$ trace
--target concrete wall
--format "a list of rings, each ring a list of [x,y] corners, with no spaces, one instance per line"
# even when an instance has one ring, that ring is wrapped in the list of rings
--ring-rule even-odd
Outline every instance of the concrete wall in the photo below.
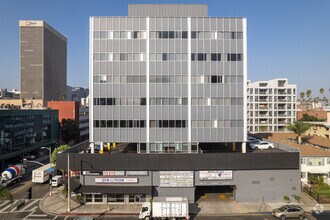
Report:
[[[234,180],[237,188],[236,191],[236,201],[241,202],[259,202],[263,201],[267,202],[284,201],[283,196],[288,196],[292,199],[291,195],[296,195],[300,196],[301,192],[300,183],[300,174],[299,170],[269,170],[267,171],[235,171]]]
[[[158,171],[150,172],[148,176],[127,176],[124,178],[135,177],[139,179],[138,184],[115,184],[122,186],[153,186],[153,196],[187,196],[190,202],[195,202],[195,187],[202,186],[224,186],[232,185],[236,186],[235,199],[238,202],[259,202],[263,201],[268,202],[279,202],[283,201],[283,196],[289,196],[293,200],[292,194],[300,196],[301,193],[300,188],[300,174],[299,170],[253,170],[245,171],[240,170],[236,171],[233,171],[233,180],[199,180],[199,171],[194,172],[194,187],[160,187],[159,173]],[[85,185],[111,185],[109,184],[95,184],[95,178],[100,178],[103,176],[84,176],[84,178],[81,177],[81,183]],[[117,177],[123,177],[122,175]]]

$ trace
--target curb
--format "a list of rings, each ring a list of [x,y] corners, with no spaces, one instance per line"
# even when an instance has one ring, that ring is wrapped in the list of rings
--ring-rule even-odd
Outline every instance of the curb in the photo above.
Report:
[[[47,194],[46,196],[42,198],[39,204],[39,209],[40,207],[41,211],[49,215],[61,215],[60,213],[52,212],[48,210],[45,208],[44,209],[44,205],[43,205],[46,198],[50,196]]]
[[[94,216],[98,217],[103,216],[137,216],[140,214],[138,213],[69,213],[65,212],[67,213],[62,213],[58,215],[67,216]]]

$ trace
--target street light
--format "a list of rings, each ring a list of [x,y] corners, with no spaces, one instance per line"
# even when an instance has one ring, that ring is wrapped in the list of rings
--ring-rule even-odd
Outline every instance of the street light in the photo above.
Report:
[[[49,152],[49,160],[50,168],[49,172],[51,172],[52,165],[51,164],[51,146],[49,147],[41,147],[41,149],[47,149]],[[50,184],[50,190],[49,194],[51,197],[52,193],[51,178],[50,178],[49,182],[50,180],[49,186]],[[51,175],[50,173],[50,177],[53,177]]]

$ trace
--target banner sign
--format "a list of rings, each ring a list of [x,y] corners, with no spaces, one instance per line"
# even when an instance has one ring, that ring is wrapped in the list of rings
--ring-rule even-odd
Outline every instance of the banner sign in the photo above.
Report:
[[[125,171],[103,171],[103,176],[125,176]]]
[[[220,170],[216,171],[199,171],[199,179],[202,180],[232,180],[233,178],[233,171],[227,171],[229,170],[223,171]]]
[[[97,175],[101,175],[101,173],[99,172],[92,172],[88,171],[84,171],[83,170],[82,175],[91,176]]]
[[[129,176],[148,176],[148,171],[126,171],[126,175]]]
[[[160,187],[193,187],[193,181],[194,175],[193,171],[160,171]]]
[[[109,184],[116,183],[138,183],[138,178],[95,178],[95,183],[111,183]]]

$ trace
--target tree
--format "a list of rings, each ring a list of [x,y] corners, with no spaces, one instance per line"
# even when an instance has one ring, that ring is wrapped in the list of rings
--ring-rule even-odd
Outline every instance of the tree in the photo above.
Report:
[[[320,93],[322,97],[324,94],[324,90],[325,92],[324,88],[320,88]]]
[[[63,119],[61,123],[61,137],[65,143],[69,143],[70,141],[74,141],[79,139],[79,135],[80,133],[79,128],[74,120],[70,119]]]
[[[311,90],[307,90],[306,93],[306,97],[309,98],[311,97],[312,91]]]
[[[292,124],[287,125],[287,129],[290,131],[293,131],[297,136],[298,144],[300,145],[302,141],[301,136],[301,135],[309,129],[312,125],[312,124],[305,123],[301,121],[297,121]]]
[[[321,121],[325,121],[324,119],[316,117],[317,116],[310,115],[306,113],[305,112],[300,120],[301,121],[306,121],[304,122],[309,121],[315,121],[313,122]]]
[[[54,163],[55,165],[56,161],[56,157],[58,153],[68,149],[71,147],[68,145],[62,145],[59,147],[55,148],[55,149],[52,154],[51,157],[51,163]]]
[[[6,188],[2,186],[0,186],[0,201],[8,200],[13,201],[13,197],[10,191]]]
[[[303,100],[304,100],[305,94],[306,93],[302,92],[300,94],[300,99]]]

